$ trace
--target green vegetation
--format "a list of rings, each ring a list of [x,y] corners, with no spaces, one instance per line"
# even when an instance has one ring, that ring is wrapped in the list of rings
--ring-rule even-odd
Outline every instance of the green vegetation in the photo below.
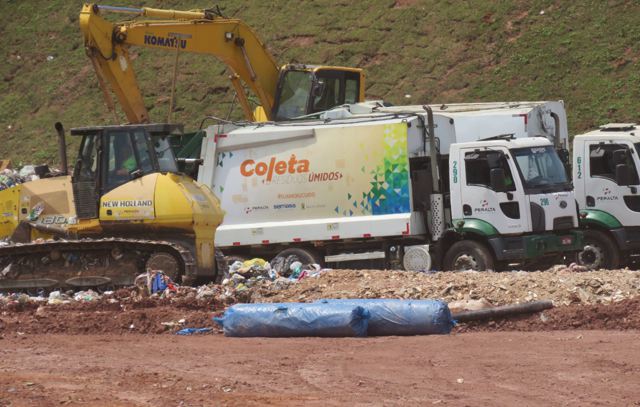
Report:
[[[367,69],[367,98],[381,98],[396,104],[563,99],[567,106],[571,134],[608,121],[638,121],[635,106],[639,98],[640,27],[637,23],[640,6],[635,0],[610,0],[606,1],[497,0],[492,2],[435,0],[317,0],[283,1],[224,0],[216,2],[227,16],[241,18],[254,28],[279,63],[294,62],[355,66]],[[93,124],[114,123],[114,117],[107,110],[92,67],[86,57],[78,25],[81,2],[54,0],[0,0],[0,33],[3,39],[0,70],[0,157],[19,161],[56,162],[56,145],[53,123],[61,120],[67,128]],[[176,121],[185,123],[187,128],[196,128],[205,115],[228,116],[233,96],[224,65],[210,57],[184,54],[180,56]],[[166,121],[174,53],[139,48],[134,64],[153,121]],[[187,9],[211,6],[209,1],[122,0],[116,3],[107,4]],[[231,117],[241,117],[241,110],[236,106]]]

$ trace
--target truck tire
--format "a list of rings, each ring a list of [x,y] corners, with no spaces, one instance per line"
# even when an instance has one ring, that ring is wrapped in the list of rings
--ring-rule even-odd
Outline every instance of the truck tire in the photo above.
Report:
[[[490,251],[482,244],[478,242],[470,240],[463,240],[455,243],[448,249],[444,257],[443,266],[443,271],[467,271],[471,270],[478,271],[483,271],[494,270],[494,260]]]
[[[290,265],[295,262],[298,261],[304,265],[315,264],[321,264],[320,256],[311,250],[298,248],[288,248],[278,253],[274,259],[270,263],[273,269],[281,275],[286,276],[290,275]]]
[[[584,241],[585,245],[581,251],[577,254],[577,263],[592,270],[601,269],[617,269],[620,265],[620,253],[615,242],[606,234],[598,230],[589,229],[584,231]]]

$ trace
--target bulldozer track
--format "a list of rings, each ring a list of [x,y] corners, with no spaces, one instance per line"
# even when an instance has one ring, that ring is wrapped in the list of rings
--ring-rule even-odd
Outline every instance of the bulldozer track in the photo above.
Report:
[[[74,240],[57,240],[41,242],[23,243],[13,243],[0,247],[0,261],[4,270],[0,271],[0,291],[7,291],[21,289],[64,287],[76,288],[100,285],[120,286],[132,283],[136,273],[141,273],[145,271],[144,267],[140,267],[141,260],[153,253],[162,252],[171,254],[177,259],[181,267],[180,274],[184,278],[193,275],[195,267],[195,261],[192,252],[177,243],[161,240],[157,241],[153,240],[109,237],[98,239],[85,238]],[[47,259],[54,250],[60,253],[72,253],[77,258],[84,254],[90,254],[107,259],[111,253],[116,248],[129,255],[127,267],[135,268],[135,272],[120,278],[114,279],[101,275],[100,266],[92,270],[91,265],[83,267],[78,266],[72,267],[52,267],[53,272],[48,275],[46,271],[40,272],[41,276],[34,279],[24,279],[24,272],[12,272],[10,267],[15,264],[21,265],[28,262],[28,266],[32,269],[38,266],[46,268],[46,263],[40,266],[42,262],[41,257]],[[119,266],[113,259],[112,269],[117,270]],[[39,273],[32,271],[33,275]],[[60,275],[56,279],[55,274]]]

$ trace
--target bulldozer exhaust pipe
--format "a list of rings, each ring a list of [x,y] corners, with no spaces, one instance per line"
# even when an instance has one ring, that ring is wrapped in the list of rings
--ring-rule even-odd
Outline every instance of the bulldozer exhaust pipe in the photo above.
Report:
[[[68,166],[66,146],[66,142],[64,128],[61,122],[55,122],[55,128],[57,132],[58,136],[58,147],[60,160],[62,168],[62,175],[68,175]]]

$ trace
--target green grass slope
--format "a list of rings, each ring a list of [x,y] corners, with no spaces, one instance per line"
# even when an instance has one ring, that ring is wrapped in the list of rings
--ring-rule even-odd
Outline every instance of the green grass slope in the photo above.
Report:
[[[225,0],[216,2],[227,16],[241,18],[254,28],[279,63],[290,62],[355,66],[367,69],[367,98],[382,98],[395,104],[422,103],[565,99],[571,133],[577,133],[608,121],[638,121],[636,107],[639,98],[640,4],[636,0],[546,1],[499,0],[482,2],[467,0],[323,0],[275,1]],[[0,158],[10,158],[17,162],[57,162],[53,122],[61,120],[67,128],[92,124],[113,124],[116,120],[108,112],[89,61],[85,55],[77,20],[82,2],[57,0],[0,0],[0,33],[2,38],[0,72]],[[212,57],[183,54],[179,64],[177,111],[173,119],[195,129],[205,115],[228,116],[233,96],[224,66]],[[153,120],[166,121],[174,56],[170,52],[137,48],[134,65]],[[210,1],[124,1],[108,4],[184,9],[210,7]],[[75,156],[76,141],[71,141],[70,156]],[[242,117],[237,106],[231,116]]]

